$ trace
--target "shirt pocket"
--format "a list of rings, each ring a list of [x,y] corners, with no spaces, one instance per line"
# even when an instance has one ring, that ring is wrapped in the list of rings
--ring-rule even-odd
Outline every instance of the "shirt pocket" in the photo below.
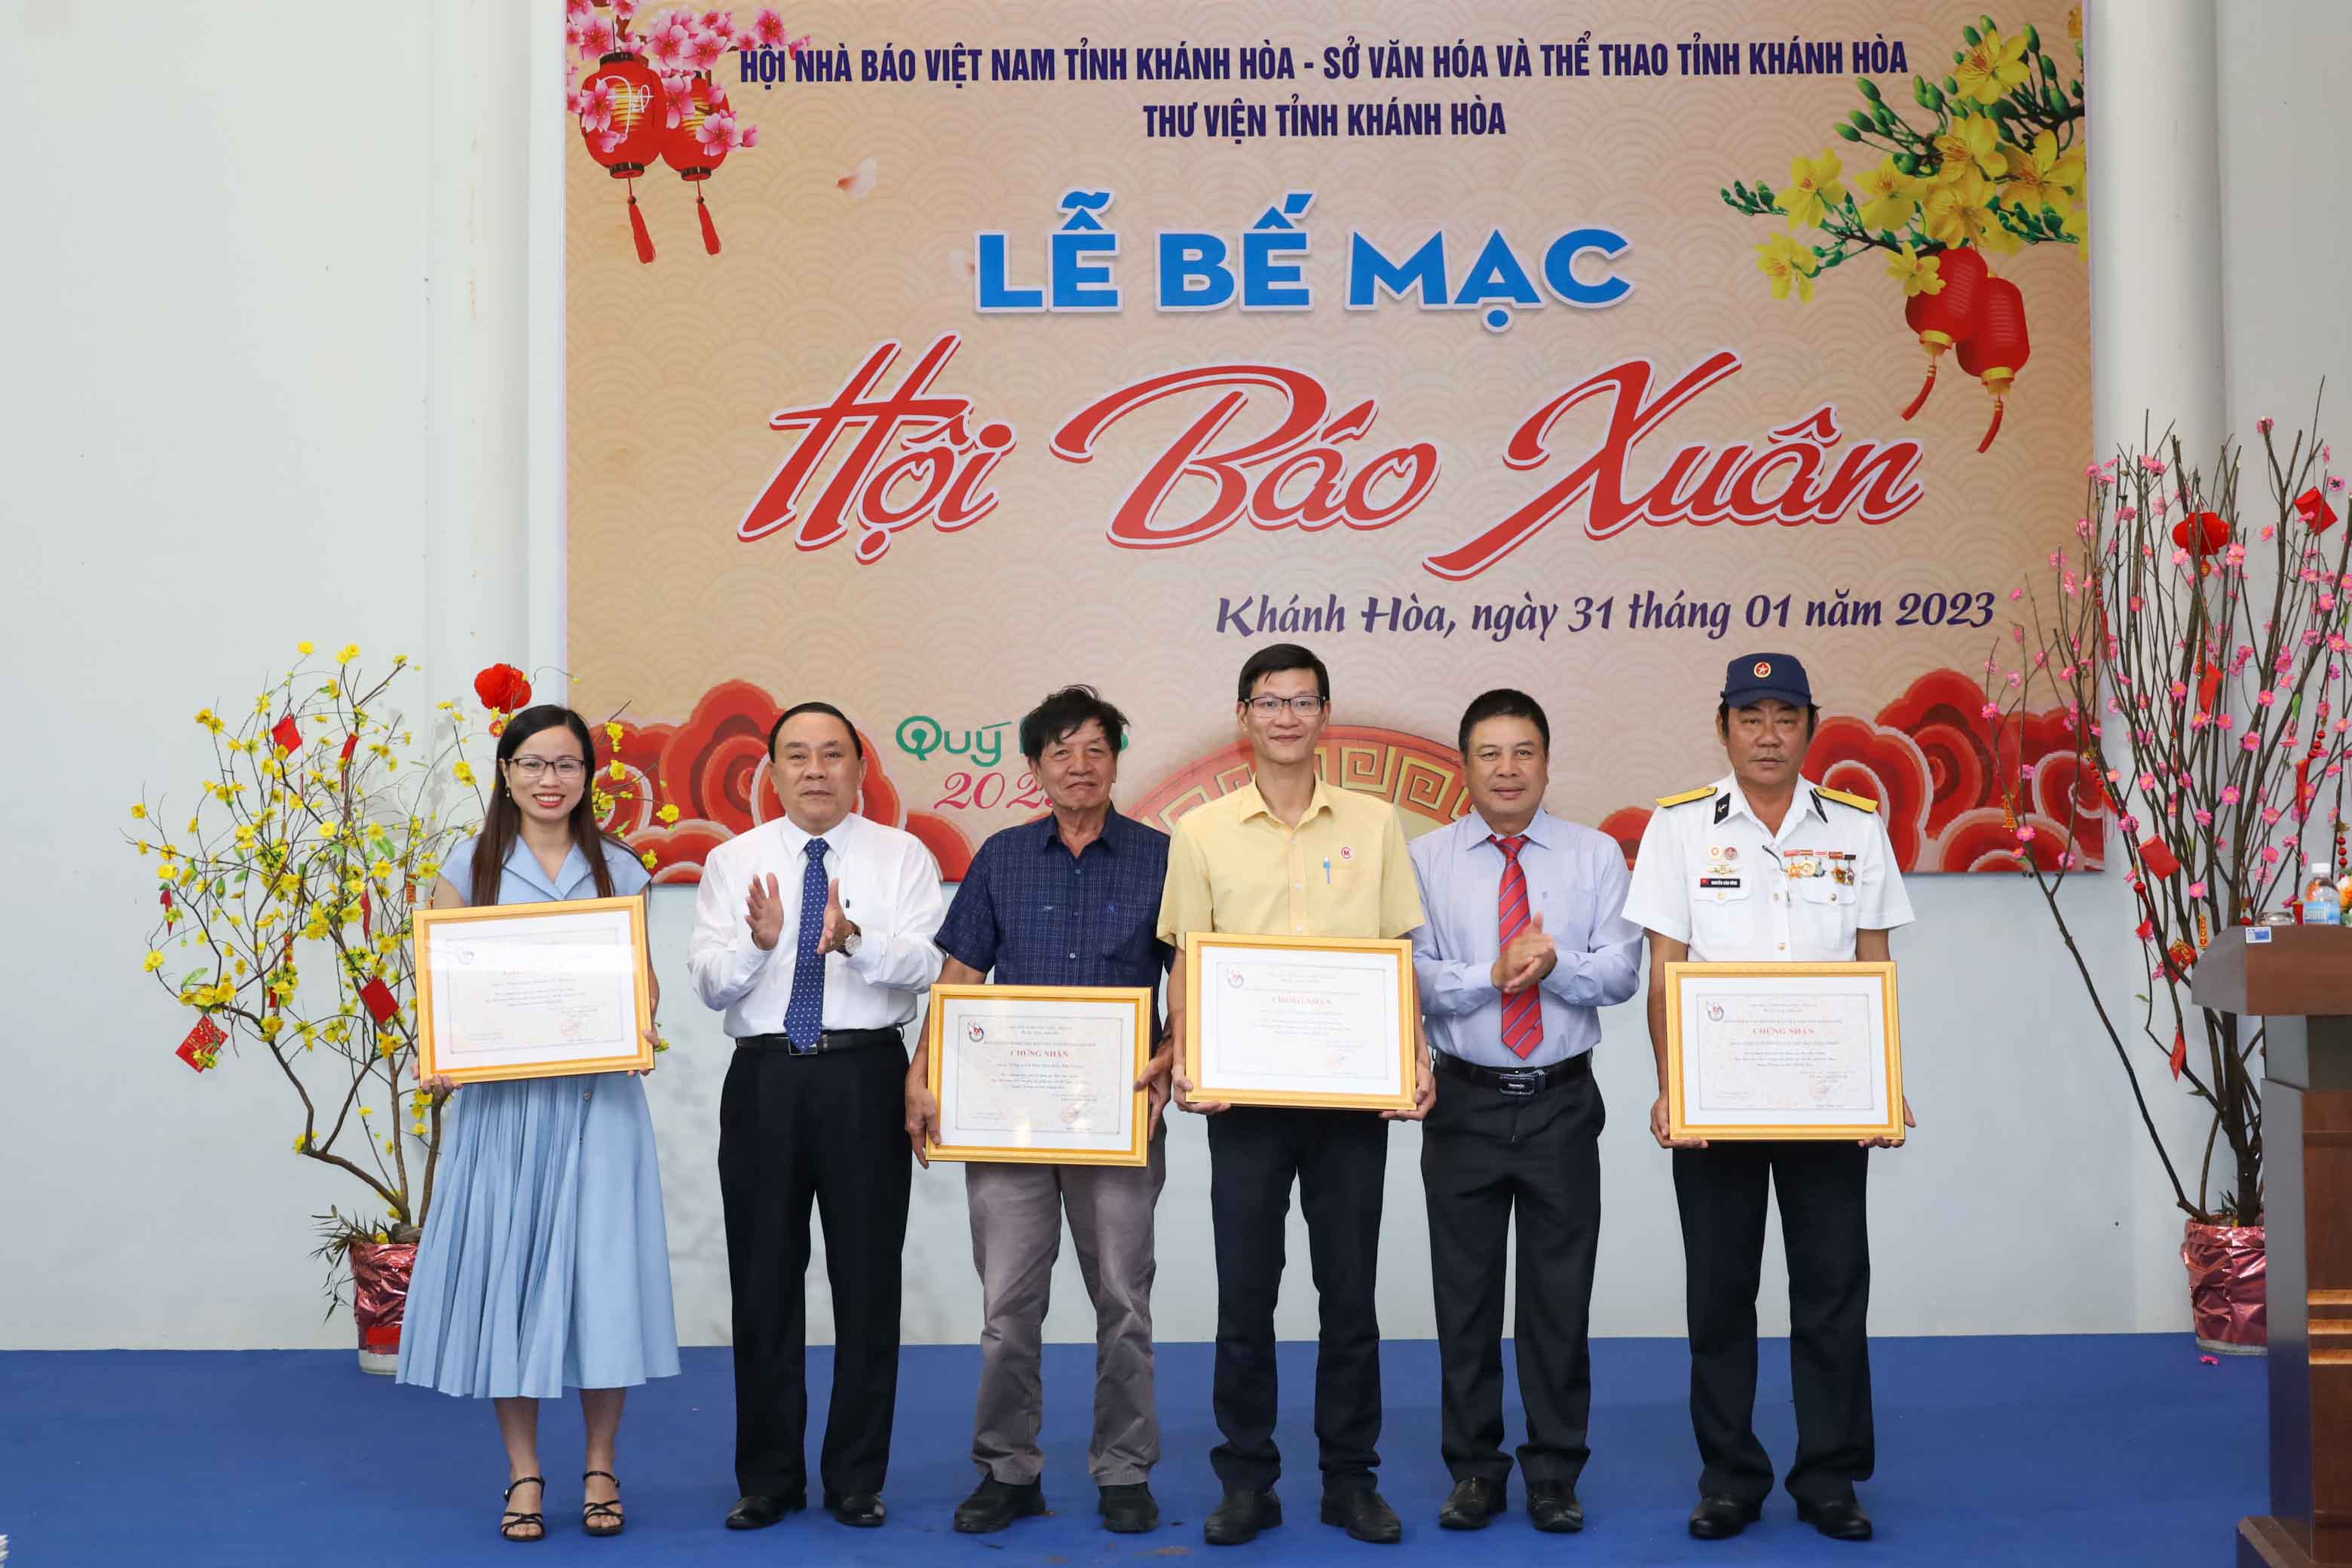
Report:
[[[1108,903],[1096,912],[1089,943],[1105,963],[1115,965],[1145,964],[1155,956],[1157,906],[1123,900]]]
[[[1583,952],[1591,948],[1594,913],[1593,900],[1589,894],[1580,895],[1561,890],[1548,890],[1537,897],[1535,908],[1543,916],[1545,931],[1562,952]]]
[[[1750,945],[1754,897],[1753,879],[1744,875],[1698,877],[1691,883],[1691,947],[1710,960],[1731,952],[1744,955]]]
[[[1857,889],[1828,874],[1792,879],[1797,889],[1791,902],[1800,918],[1805,921],[1809,943],[1840,959],[1851,957],[1856,936]]]

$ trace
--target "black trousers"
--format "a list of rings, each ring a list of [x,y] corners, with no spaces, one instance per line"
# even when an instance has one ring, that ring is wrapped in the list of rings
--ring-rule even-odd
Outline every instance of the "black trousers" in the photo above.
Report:
[[[1689,1340],[1692,1354],[1691,1412],[1702,1459],[1701,1493],[1759,1503],[1772,1489],[1772,1466],[1752,1426],[1758,1354],[1756,1310],[1765,1230],[1768,1179],[1778,1194],[1790,1281],[1791,1374],[1799,1439],[1785,1485],[1791,1496],[1814,1504],[1847,1500],[1875,1467],[1866,1322],[1870,1277],[1866,1214],[1867,1150],[1853,1142],[1718,1142],[1704,1150],[1675,1150],[1673,1166],[1685,1254]]]
[[[1280,1475],[1280,1456],[1273,1436],[1278,1412],[1274,1314],[1286,1257],[1286,1223],[1295,1179],[1307,1225],[1320,1319],[1314,1423],[1326,1491],[1370,1488],[1381,1421],[1380,1337],[1374,1294],[1389,1123],[1371,1111],[1237,1107],[1208,1119],[1218,1304],[1212,1405],[1224,1440],[1212,1451],[1213,1468],[1227,1489],[1267,1490]]]
[[[1589,1320],[1601,1211],[1599,1139],[1605,1115],[1598,1087],[1588,1071],[1522,1098],[1448,1075],[1424,1127],[1422,1164],[1428,1214],[1436,1326],[1442,1364],[1442,1453],[1453,1478],[1505,1481],[1512,1466],[1504,1439],[1502,1334],[1508,1235],[1516,1211],[1517,1239],[1516,1354],[1528,1428],[1518,1461],[1526,1479],[1575,1483],[1587,1461],[1591,1390]]]
[[[900,1333],[901,1258],[909,1199],[911,1152],[903,1131],[904,1050],[879,1045],[810,1057],[739,1047],[721,1094],[719,1163],[732,1293],[738,1488],[743,1493],[794,1495],[806,1489],[805,1272],[809,1263],[811,1200],[823,1218],[835,1329],[835,1364],[819,1469],[826,1499],[883,1489],[893,1426]]]

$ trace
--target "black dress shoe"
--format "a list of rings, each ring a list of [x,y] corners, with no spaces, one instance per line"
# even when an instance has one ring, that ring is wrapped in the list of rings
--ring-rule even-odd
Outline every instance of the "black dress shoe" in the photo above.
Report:
[[[1726,1539],[1738,1535],[1747,1524],[1758,1520],[1761,1513],[1761,1504],[1746,1504],[1726,1496],[1703,1497],[1689,1516],[1688,1528],[1692,1537],[1705,1540]]]
[[[1457,1481],[1442,1505],[1437,1520],[1442,1529],[1459,1531],[1484,1530],[1494,1516],[1504,1511],[1507,1502],[1505,1484],[1473,1476]]]
[[[1217,1508],[1212,1511],[1204,1524],[1204,1539],[1209,1545],[1240,1545],[1255,1539],[1263,1530],[1279,1527],[1283,1521],[1280,1501],[1274,1492],[1229,1489]]]
[[[858,1528],[877,1528],[885,1522],[887,1511],[883,1499],[878,1493],[856,1493],[828,1500],[827,1506],[840,1524]]]
[[[727,1529],[743,1531],[767,1528],[778,1522],[788,1513],[804,1509],[806,1505],[805,1492],[792,1494],[746,1494],[741,1496],[724,1521]]]
[[[1796,1506],[1800,1521],[1811,1523],[1824,1536],[1842,1541],[1866,1541],[1872,1539],[1874,1532],[1872,1522],[1856,1501],[1847,1500],[1814,1504],[1799,1500]]]
[[[1160,1521],[1160,1510],[1146,1482],[1101,1486],[1098,1509],[1107,1530],[1118,1533],[1141,1533],[1157,1530]]]
[[[1370,1543],[1389,1544],[1402,1541],[1402,1523],[1397,1514],[1372,1488],[1359,1488],[1337,1492],[1325,1492],[1321,1505],[1321,1520],[1325,1524],[1343,1527],[1351,1538]]]
[[[1527,1483],[1527,1507],[1533,1528],[1539,1531],[1553,1533],[1574,1533],[1583,1530],[1585,1521],[1584,1511],[1570,1483],[1556,1480],[1531,1480]]]
[[[952,1527],[959,1533],[992,1533],[1004,1530],[1015,1520],[1045,1514],[1049,1510],[1038,1479],[1022,1485],[1003,1482],[992,1476],[984,1476],[971,1494],[956,1509]]]

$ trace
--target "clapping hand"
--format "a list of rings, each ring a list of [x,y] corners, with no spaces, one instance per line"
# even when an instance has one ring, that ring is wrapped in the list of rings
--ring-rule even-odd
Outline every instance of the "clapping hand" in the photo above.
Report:
[[[781,938],[783,922],[782,903],[776,877],[771,873],[764,879],[755,875],[752,879],[747,903],[746,920],[755,945],[762,951],[773,951]]]
[[[1535,911],[1525,928],[1507,945],[1491,968],[1491,978],[1498,990],[1512,995],[1541,982],[1558,963],[1557,945],[1543,929],[1543,914]]]
[[[847,942],[860,934],[860,928],[845,914],[841,901],[840,880],[835,878],[829,882],[826,906],[817,951],[820,956],[845,949]]]

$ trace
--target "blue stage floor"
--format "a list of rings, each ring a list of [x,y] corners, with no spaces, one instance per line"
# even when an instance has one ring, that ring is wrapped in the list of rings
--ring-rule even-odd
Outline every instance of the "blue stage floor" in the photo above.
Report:
[[[577,1528],[580,1425],[575,1403],[543,1417],[551,1539],[522,1559],[494,1534],[503,1464],[489,1410],[360,1374],[349,1352],[0,1353],[0,1533],[13,1538],[9,1568],[181,1568],[288,1563],[469,1564],[902,1563],[1051,1568],[1207,1553],[1199,1523],[1218,1493],[1209,1468],[1208,1346],[1162,1345],[1158,1366],[1167,1454],[1153,1481],[1166,1518],[1159,1534],[1116,1538],[1098,1529],[1084,1456],[1092,1348],[1049,1348],[1046,1493],[1059,1512],[985,1538],[953,1535],[949,1516],[975,1477],[967,1458],[976,1351],[960,1346],[906,1352],[887,1528],[854,1532],[814,1512],[757,1534],[729,1533],[732,1403],[726,1351],[688,1351],[683,1375],[633,1394],[621,1445],[629,1526],[620,1542],[590,1541]],[[2230,1562],[2235,1520],[2264,1510],[2263,1363],[2249,1359],[2203,1365],[2188,1336],[1892,1339],[1874,1345],[1880,1477],[1862,1492],[1880,1531],[1873,1547],[1841,1546],[1798,1524],[1784,1493],[1738,1541],[1696,1543],[1683,1530],[1696,1470],[1685,1411],[1686,1356],[1679,1340],[1596,1342],[1593,1459],[1580,1489],[1591,1522],[1582,1537],[1541,1537],[1528,1528],[1515,1476],[1511,1513],[1479,1535],[1440,1532],[1433,1513],[1448,1484],[1437,1450],[1436,1352],[1428,1341],[1387,1347],[1383,1491],[1405,1517],[1407,1549],[1460,1563],[1852,1562],[1858,1552],[1910,1563],[2221,1564]],[[1382,1554],[1315,1521],[1318,1487],[1308,1415],[1313,1346],[1283,1346],[1286,1527],[1218,1557],[1233,1564],[1380,1560]],[[1793,1444],[1784,1342],[1767,1342],[1758,1420],[1768,1447],[1783,1466]],[[813,1409],[822,1412],[828,1352],[812,1353]]]

